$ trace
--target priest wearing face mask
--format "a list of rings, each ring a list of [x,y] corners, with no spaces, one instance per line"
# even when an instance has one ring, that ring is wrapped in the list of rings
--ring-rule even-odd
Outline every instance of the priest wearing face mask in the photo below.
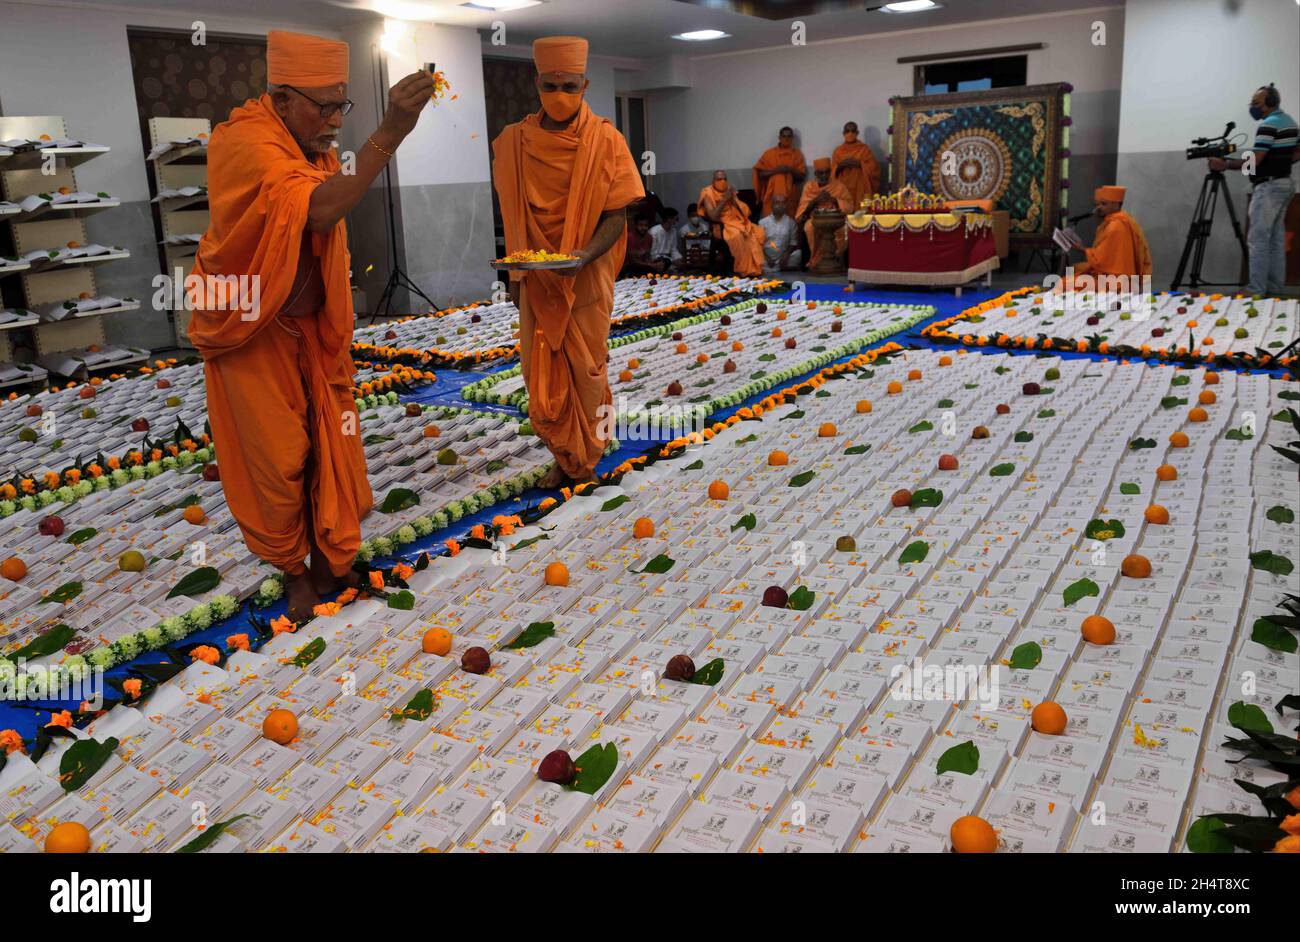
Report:
[[[732,256],[734,275],[748,277],[761,275],[763,262],[764,229],[750,220],[750,210],[729,182],[725,170],[715,170],[711,184],[702,189],[698,198],[699,213],[712,223],[714,237],[722,237]]]
[[[560,36],[537,39],[532,46],[542,110],[506,127],[493,142],[493,178],[501,208],[507,252],[542,250],[575,255],[581,262],[574,269],[511,271],[510,293],[520,311],[520,362],[529,397],[529,415],[533,428],[555,457],[556,464],[538,486],[552,488],[589,480],[606,445],[599,413],[612,402],[606,364],[615,279],[626,253],[626,208],[645,196],[638,171],[624,139],[609,120],[595,115],[585,101],[588,41],[577,37]]]
[[[864,198],[875,195],[880,187],[881,171],[872,150],[859,140],[857,123],[850,121],[843,126],[843,143],[837,146],[831,155],[832,177],[842,183],[849,192],[853,208],[860,207]]]

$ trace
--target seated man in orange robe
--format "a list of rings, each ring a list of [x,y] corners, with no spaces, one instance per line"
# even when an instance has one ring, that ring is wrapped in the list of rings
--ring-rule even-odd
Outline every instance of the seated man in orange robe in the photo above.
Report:
[[[761,218],[771,214],[771,202],[773,197],[779,195],[786,197],[788,203],[793,202],[799,185],[807,176],[807,165],[801,150],[795,147],[793,131],[789,126],[780,129],[776,146],[766,150],[753,167],[753,188],[762,204]]]
[[[347,111],[348,46],[343,42],[273,30],[267,39],[268,93],[239,107],[212,133],[208,157],[210,223],[197,252],[193,272],[204,285],[189,296],[195,308],[188,334],[204,359],[208,411],[226,500],[250,550],[286,573],[290,620],[308,618],[320,595],[359,581],[351,568],[360,543],[360,520],[373,506],[353,396],[350,345],[354,320],[344,215],[361,199],[394,150],[412,130],[434,87],[429,74],[409,75],[390,90],[387,115],[356,157],[353,173],[344,174],[331,147]],[[241,280],[253,286],[251,294],[229,289]]]
[[[842,183],[849,192],[853,209],[859,208],[864,197],[875,195],[879,189],[881,173],[873,151],[858,139],[858,125],[851,121],[845,124],[843,130],[844,142],[836,147],[831,156],[832,177]]]
[[[506,127],[494,141],[492,173],[501,208],[507,252],[539,250],[572,254],[581,260],[574,269],[511,271],[510,291],[520,311],[520,365],[529,396],[529,418],[536,432],[556,458],[556,464],[538,486],[552,488],[591,479],[609,438],[607,416],[612,400],[607,371],[607,349],[615,280],[625,255],[628,207],[645,196],[640,177],[625,140],[610,121],[593,113],[584,100],[588,45],[584,38],[562,36],[537,39],[532,46],[542,110]]]
[[[756,276],[762,273],[763,258],[764,230],[750,220],[749,207],[740,200],[736,191],[729,183],[725,170],[716,170],[711,184],[702,190],[697,201],[700,214],[712,223],[715,237],[722,236],[732,255],[734,273],[739,276]]]
[[[822,249],[816,241],[812,218],[813,213],[819,209],[837,209],[846,214],[852,213],[855,208],[848,190],[842,182],[831,179],[831,161],[827,158],[818,158],[814,163],[814,180],[805,185],[796,216],[797,222],[803,224],[810,251],[810,268],[815,267],[823,257]],[[835,235],[835,250],[837,255],[844,255],[847,243],[847,233],[842,225]]]
[[[1149,276],[1153,273],[1151,255],[1143,230],[1133,217],[1122,210],[1122,203],[1127,190],[1123,187],[1108,185],[1097,188],[1094,194],[1095,214],[1099,220],[1093,246],[1089,248],[1076,241],[1077,247],[1085,253],[1086,261],[1074,267],[1073,289],[1081,291],[1086,290],[1103,293],[1119,290],[1150,291],[1146,288],[1107,287],[1107,276]]]

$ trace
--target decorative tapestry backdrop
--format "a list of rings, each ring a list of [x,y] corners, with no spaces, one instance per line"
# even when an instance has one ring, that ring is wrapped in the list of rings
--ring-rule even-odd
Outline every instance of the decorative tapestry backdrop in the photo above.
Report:
[[[979,91],[893,98],[892,177],[899,187],[907,184],[952,200],[987,200],[1010,214],[1010,236],[1013,247],[1048,245],[1064,204],[1062,159],[1069,154],[1063,147],[1067,119],[1069,84],[1059,83]]]

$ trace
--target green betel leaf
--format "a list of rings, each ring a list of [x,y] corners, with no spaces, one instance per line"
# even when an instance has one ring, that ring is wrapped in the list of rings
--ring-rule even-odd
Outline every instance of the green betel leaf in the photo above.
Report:
[[[513,552],[527,547],[543,540],[550,540],[549,534],[543,533],[538,535],[518,542],[511,546],[510,550]]]
[[[1250,554],[1251,567],[1277,575],[1289,575],[1295,567],[1289,558],[1276,554],[1269,550],[1262,550]]]
[[[743,516],[735,523],[730,528],[732,532],[742,528],[748,531],[752,531],[756,525],[756,517],[752,512]]]
[[[1137,495],[1141,493],[1141,488],[1137,483],[1129,482],[1125,482],[1120,484],[1120,493],[1123,495]]]
[[[851,446],[845,449],[843,453],[845,455],[860,455],[866,453],[871,448],[871,444],[860,444],[862,445]]]
[[[75,630],[65,624],[58,624],[23,647],[5,656],[10,660],[15,662],[21,659],[30,660],[52,654],[64,648],[75,636]]]
[[[1162,408],[1169,409],[1188,404],[1188,399],[1184,397],[1166,396],[1161,399],[1160,404]]]
[[[1289,524],[1295,521],[1295,514],[1290,508],[1280,505],[1275,505],[1266,512],[1266,519],[1279,524]]]
[[[911,543],[905,547],[899,558],[900,565],[922,562],[926,559],[930,547],[928,542],[919,540]]]
[[[1032,441],[1034,437],[1033,433],[1021,430],[1014,434],[1014,443],[1027,443]]]
[[[630,569],[629,571],[638,574],[650,573],[651,574],[663,574],[672,569],[675,564],[675,560],[664,554],[659,554],[652,559],[640,570]]]
[[[1186,837],[1187,849],[1193,853],[1234,853],[1234,847],[1220,832],[1227,826],[1215,816],[1201,816],[1188,829]]]
[[[505,649],[521,649],[535,646],[544,640],[555,635],[554,623],[550,621],[530,623],[515,639],[505,646]]]
[[[1092,519],[1085,528],[1085,536],[1089,538],[1104,541],[1124,537],[1126,532],[1125,528],[1121,521],[1114,519],[1108,520]]]
[[[201,834],[178,849],[177,853],[197,853],[203,851],[217,840],[226,829],[243,818],[250,817],[250,814],[242,813],[226,820],[206,827]]]
[[[1008,665],[1013,669],[1031,669],[1037,666],[1042,660],[1042,649],[1037,643],[1032,641],[1020,644],[1013,651]]]
[[[79,545],[94,536],[99,531],[93,527],[87,527],[78,530],[69,536],[66,542],[73,545]]]
[[[1051,418],[1056,416],[1055,410],[1049,409],[1039,410],[1037,414],[1037,418],[1042,419]]]
[[[607,743],[603,745],[594,745],[578,757],[574,762],[576,773],[574,779],[563,787],[568,790],[594,795],[613,775],[618,763],[618,750],[614,743]]]
[[[1187,385],[1190,381],[1190,377],[1186,375],[1181,375],[1175,377],[1171,382],[1171,386],[1179,387]]]
[[[1014,463],[1001,463],[991,468],[989,472],[989,476],[1007,476],[1013,473],[1015,469]]]
[[[80,595],[83,589],[82,583],[78,581],[71,581],[60,586],[41,599],[39,604],[52,603],[65,603]]]
[[[221,582],[221,575],[215,567],[205,566],[196,569],[189,573],[178,582],[168,594],[167,598],[182,596],[194,598],[215,588]]]
[[[938,774],[953,772],[970,775],[974,774],[979,768],[979,750],[972,740],[954,746],[945,751],[939,758],[936,768]]]
[[[689,682],[709,686],[714,686],[723,678],[725,666],[722,658],[714,658],[697,670]]]
[[[684,468],[689,471],[694,470],[699,470],[703,468],[703,464],[702,459],[698,459]]]
[[[1085,578],[1077,581],[1068,586],[1063,592],[1064,604],[1068,606],[1073,605],[1081,599],[1088,596],[1100,596],[1100,589],[1096,583]]]
[[[366,446],[391,441],[393,440],[393,436],[380,434],[368,434],[363,439],[363,445]]]
[[[59,772],[60,783],[65,791],[70,792],[77,791],[98,772],[119,745],[119,740],[113,736],[101,742],[93,738],[75,741],[60,757]]]
[[[1228,431],[1225,436],[1225,440],[1240,441],[1250,441],[1254,436],[1245,430],[1238,428],[1228,429]]]
[[[291,660],[292,664],[300,668],[304,668],[314,662],[327,647],[324,638],[318,637],[303,646]]]
[[[941,490],[929,488],[924,488],[913,493],[909,506],[912,508],[925,507],[936,507],[941,504],[944,496]]]
[[[408,590],[402,590],[387,596],[387,607],[405,611],[409,611],[413,609],[414,605],[414,595]]]
[[[436,706],[436,702],[433,690],[429,688],[423,688],[415,694],[404,708],[391,714],[391,720],[396,721],[414,720],[418,722],[428,719],[432,714]]]
[[[381,512],[388,514],[399,512],[419,504],[419,497],[415,492],[405,488],[394,488],[388,492],[379,508]]]
[[[788,481],[788,486],[793,487],[800,487],[804,486],[814,478],[816,473],[810,470],[796,475]]]
[[[1148,449],[1156,447],[1156,443],[1154,439],[1137,438],[1132,441],[1129,446],[1131,450],[1135,450]]]
[[[1269,733],[1275,732],[1272,725],[1264,712],[1258,705],[1237,701],[1230,706],[1228,712],[1228,720],[1231,725],[1242,730],[1254,730]]]
[[[805,411],[797,409],[779,418],[779,421],[782,421],[792,419],[799,419],[805,417]]]
[[[942,409],[947,409],[952,408],[954,404],[953,400],[945,398],[939,401],[936,407]]]
[[[602,513],[616,509],[631,500],[628,495],[619,495],[603,503],[600,509]]]
[[[787,608],[798,611],[807,611],[814,603],[816,593],[801,585],[794,590],[790,595],[787,601]]]
[[[1291,653],[1296,652],[1298,645],[1296,636],[1285,628],[1271,621],[1267,617],[1256,618],[1252,629],[1251,640],[1271,649]]]
[[[927,420],[922,420],[922,421],[913,426],[908,429],[908,433],[914,433],[933,430],[933,424]]]

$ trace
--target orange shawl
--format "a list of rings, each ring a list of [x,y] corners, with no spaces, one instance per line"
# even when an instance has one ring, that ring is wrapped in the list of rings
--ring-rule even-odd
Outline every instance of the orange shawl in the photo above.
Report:
[[[762,216],[770,215],[772,198],[778,194],[787,197],[787,208],[792,202],[791,198],[797,188],[791,173],[779,173],[762,182],[759,177],[760,170],[786,169],[806,174],[807,168],[805,159],[800,149],[795,147],[783,148],[778,145],[767,149],[753,167],[752,180],[753,187],[762,204]]]

